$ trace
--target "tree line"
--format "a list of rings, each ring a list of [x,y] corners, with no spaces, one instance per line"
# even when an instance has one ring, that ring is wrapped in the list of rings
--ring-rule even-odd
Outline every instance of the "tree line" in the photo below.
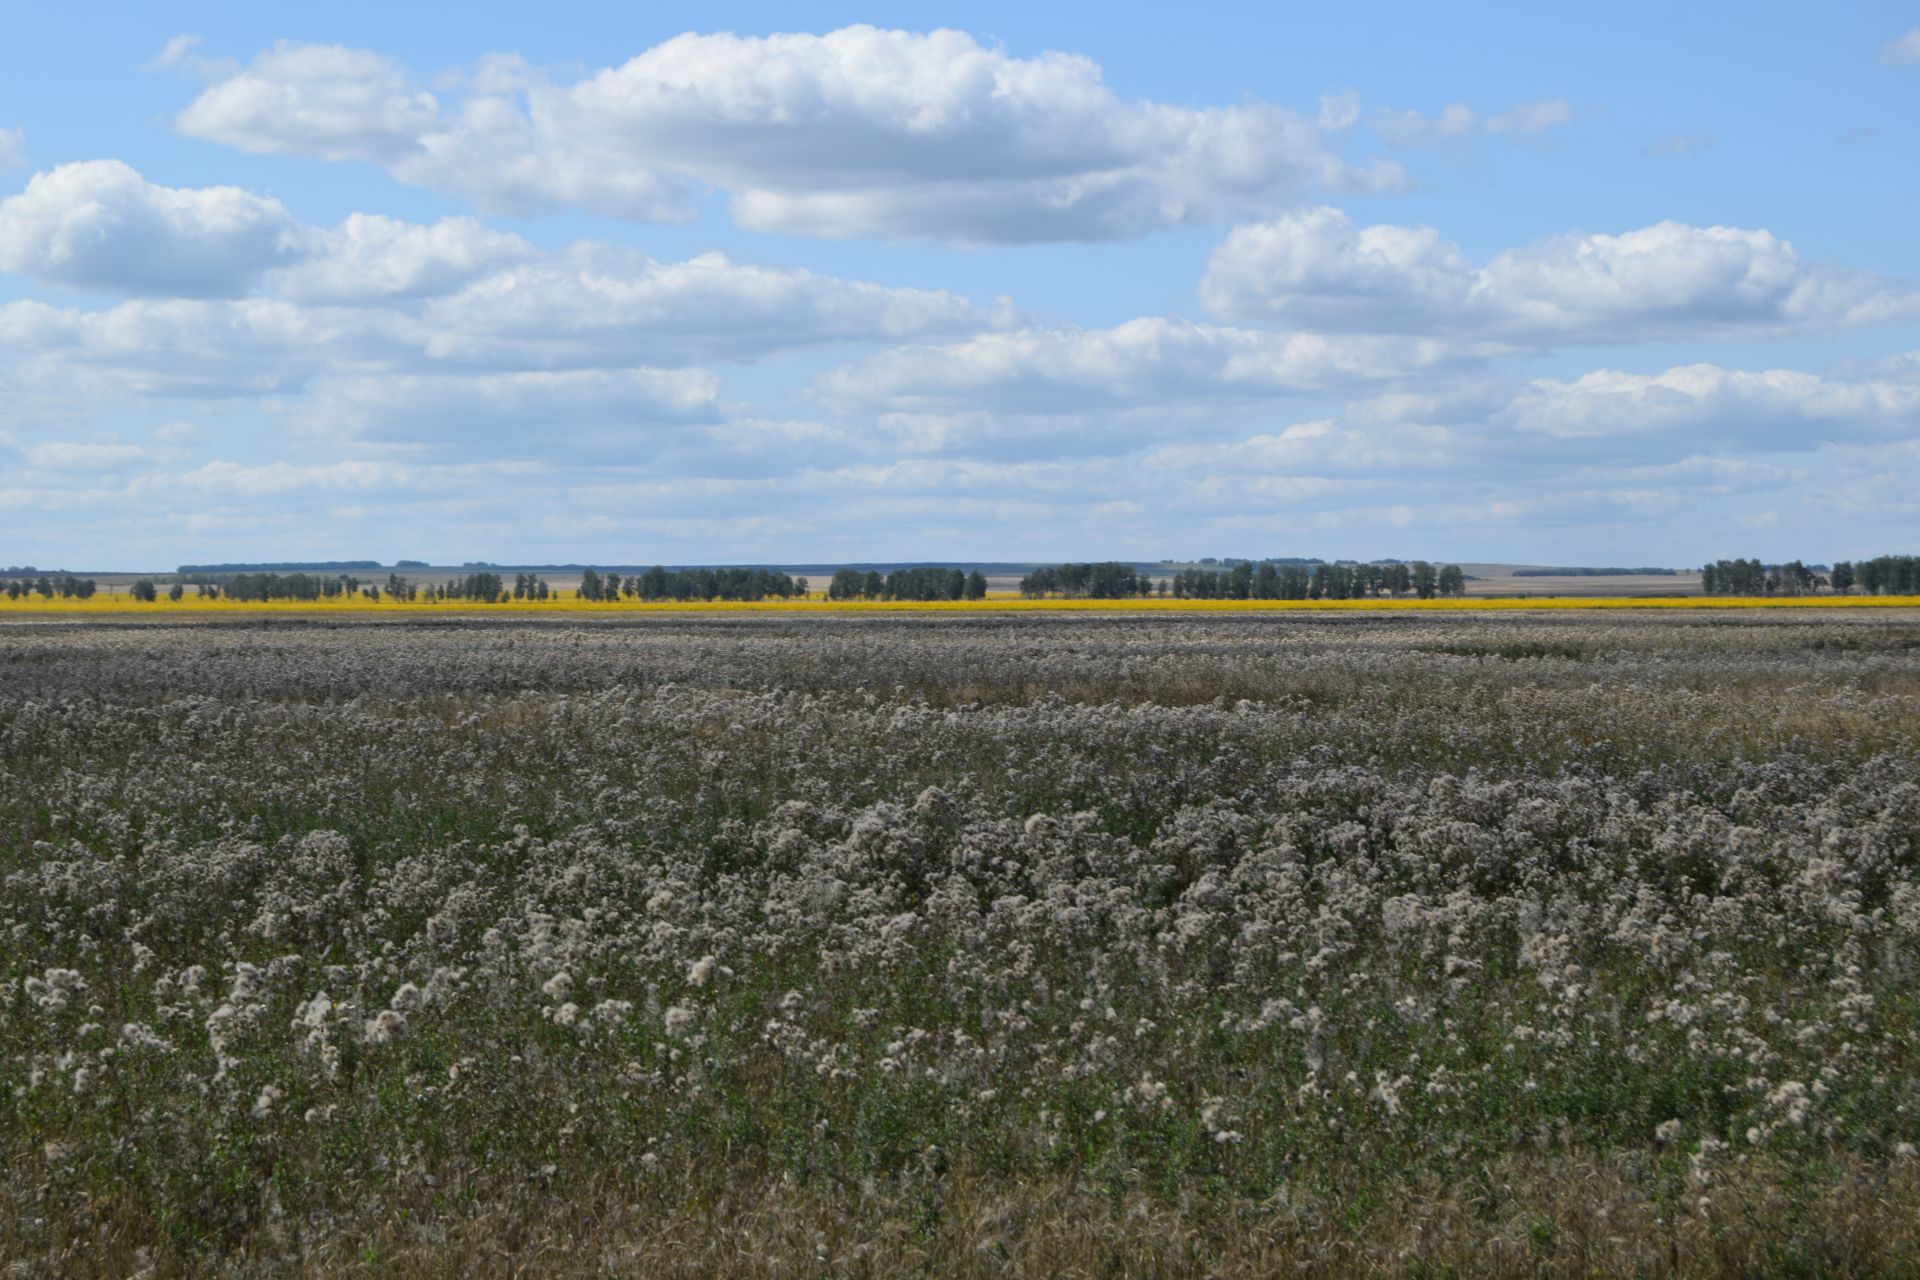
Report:
[[[1857,562],[1839,561],[1824,573],[1797,560],[1771,566],[1753,558],[1722,559],[1701,567],[1703,592],[1716,596],[1801,596],[1830,591],[1836,594],[1897,595],[1920,595],[1920,555],[1886,555]]]
[[[1920,595],[1920,556],[1904,555],[1887,555],[1856,563],[1844,562],[1834,564],[1832,572],[1832,583],[1835,590],[1845,592],[1857,587],[1862,594],[1877,595]]]
[[[1720,559],[1701,568],[1702,591],[1709,596],[1795,596],[1814,594],[1833,585],[1833,578],[1819,573],[1797,560],[1778,565],[1767,565],[1757,559]]]
[[[1022,596],[1062,596],[1072,598],[1117,599],[1150,595],[1155,586],[1147,574],[1137,572],[1127,565],[1110,561],[1084,564],[1069,563],[1037,569],[1022,578],[1019,587]]]
[[[691,568],[671,571],[656,565],[642,573],[625,576],[614,573],[603,574],[591,567],[583,569],[577,598],[591,602],[614,603],[626,598],[649,602],[672,601],[758,601],[768,599],[804,598],[809,590],[808,581],[776,570],[749,567]]]
[[[24,596],[36,593],[49,601],[57,597],[72,599],[88,599],[97,591],[97,582],[90,578],[81,578],[68,574],[42,575],[36,578],[25,576],[6,579],[3,589],[10,600],[17,601]]]
[[[974,600],[985,599],[988,581],[980,571],[967,573],[955,568],[915,567],[896,570],[884,575],[875,570],[863,571],[847,568],[837,570],[828,584],[827,599],[835,601],[876,600],[919,602]]]
[[[1413,595],[1421,599],[1465,596],[1467,578],[1457,565],[1436,566],[1426,560],[1385,564],[1316,564],[1310,569],[1304,565],[1263,563],[1257,566],[1244,562],[1222,571],[1195,569],[1182,571],[1172,578],[1172,594],[1179,599],[1222,599],[1339,600]]]
[[[510,590],[498,573],[477,572],[443,582],[420,584],[391,573],[384,586],[347,574],[249,572],[173,582],[165,594],[175,603],[183,598],[187,584],[192,586],[200,598],[260,603],[334,601],[359,596],[377,604],[384,596],[403,602],[430,602],[503,603],[509,600],[545,600],[555,595],[544,581],[531,574],[517,574]],[[130,584],[129,595],[137,602],[155,602],[162,588],[152,579],[141,578]]]

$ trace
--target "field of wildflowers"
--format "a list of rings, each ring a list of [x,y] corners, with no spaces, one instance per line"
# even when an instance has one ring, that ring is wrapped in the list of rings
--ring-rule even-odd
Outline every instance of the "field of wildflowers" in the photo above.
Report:
[[[1920,1247],[1920,613],[1908,610],[751,616],[170,618],[161,607],[138,622],[49,617],[0,629],[0,1248],[5,1274],[288,1275],[1914,1275]]]

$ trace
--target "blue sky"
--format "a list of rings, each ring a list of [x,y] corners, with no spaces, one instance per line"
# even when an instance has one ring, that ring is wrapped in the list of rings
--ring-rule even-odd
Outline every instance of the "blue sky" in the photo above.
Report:
[[[0,50],[0,563],[145,568],[199,560],[313,558],[638,562],[1293,555],[1688,564],[1726,554],[1825,560],[1913,548],[1920,512],[1920,8],[1903,5],[1658,7],[1188,6],[1179,11],[1053,6],[462,6],[457,20],[415,6],[342,4],[308,10],[192,5],[15,14]]]

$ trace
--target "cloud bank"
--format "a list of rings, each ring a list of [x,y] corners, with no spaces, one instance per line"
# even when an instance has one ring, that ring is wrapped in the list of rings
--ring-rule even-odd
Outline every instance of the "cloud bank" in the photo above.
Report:
[[[1352,120],[1349,112],[1306,114],[1262,102],[1201,108],[1122,100],[1105,85],[1098,65],[1061,52],[1018,59],[961,31],[911,32],[854,26],[820,35],[683,35],[566,85],[510,58],[490,58],[443,103],[390,57],[337,46],[281,44],[205,90],[177,118],[181,132],[248,151],[378,163],[403,182],[468,198],[488,212],[570,209],[656,221],[688,221],[704,188],[726,190],[736,222],[758,230],[822,237],[915,237],[960,242],[1098,241],[1267,212],[1315,191],[1389,189],[1406,181],[1394,164],[1349,164],[1328,141]]]
[[[1754,337],[1920,321],[1920,288],[1909,282],[1801,260],[1791,244],[1761,230],[1664,222],[1620,234],[1566,235],[1509,250],[1478,266],[1434,229],[1388,225],[1356,227],[1344,212],[1322,207],[1234,229],[1211,256],[1200,292],[1207,309],[1223,318],[1347,332],[1466,333],[1524,343],[1622,343],[1667,336]]]

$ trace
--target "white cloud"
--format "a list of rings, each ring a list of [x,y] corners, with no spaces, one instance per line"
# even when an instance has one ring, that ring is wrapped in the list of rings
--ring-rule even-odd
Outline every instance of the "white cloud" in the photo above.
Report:
[[[31,388],[81,406],[106,399],[255,397],[293,392],[338,362],[379,362],[407,349],[393,317],[308,309],[269,299],[220,300],[131,300],[103,310],[56,308],[31,300],[0,306],[0,348],[12,357],[11,381],[16,388]],[[7,363],[0,360],[0,379],[9,376]]]
[[[964,242],[1104,240],[1273,210],[1315,189],[1370,189],[1404,182],[1396,165],[1354,168],[1327,148],[1322,133],[1344,127],[1358,107],[1345,97],[1324,102],[1319,119],[1265,103],[1199,108],[1118,99],[1089,60],[1056,52],[1021,60],[949,29],[922,34],[856,26],[822,35],[683,35],[569,85],[557,86],[520,64],[489,60],[461,87],[467,95],[450,109],[411,84],[400,65],[377,54],[334,47],[282,45],[203,94],[178,119],[182,131],[246,149],[382,162],[402,181],[467,196],[488,209],[523,211],[563,207],[662,221],[689,218],[700,185],[727,189],[737,221],[756,229],[812,235],[925,237]]]
[[[550,255],[488,275],[428,307],[429,352],[438,360],[552,366],[630,362],[638,352],[655,361],[749,358],[770,352],[848,341],[898,341],[918,335],[968,332],[1009,319],[1006,307],[991,313],[952,293],[887,287],[790,269],[737,263],[715,252],[672,264],[598,246],[582,246],[569,253]]]
[[[84,364],[87,395],[115,388],[150,394],[218,396],[285,392],[340,367],[367,373],[504,372],[578,368],[624,369],[752,359],[825,344],[886,342],[964,334],[1013,322],[1010,303],[983,307],[949,292],[894,287],[730,260],[719,253],[668,263],[592,241],[550,251],[463,217],[426,225],[357,213],[330,230],[299,225],[279,204],[233,188],[179,190],[152,185],[124,165],[101,161],[36,176],[23,194],[0,203],[0,266],[66,285],[175,296],[137,299],[95,311],[28,300],[0,305],[0,344],[29,363],[17,375],[52,388]]]
[[[986,334],[955,344],[902,347],[833,372],[818,385],[827,400],[918,413],[976,409],[987,412],[1080,413],[1109,407],[1230,402],[1306,394],[1409,374],[1463,359],[1470,353],[1437,340],[1267,332],[1199,324],[1175,319],[1141,318],[1107,330],[1055,329]]]
[[[133,169],[115,160],[68,164],[34,176],[22,194],[0,201],[0,269],[75,288],[184,297],[228,296],[246,291],[267,270],[300,257],[298,224],[278,202],[232,187],[177,189],[148,183]]]
[[[1486,118],[1482,127],[1488,133],[1499,135],[1531,135],[1571,121],[1573,112],[1570,105],[1562,99],[1550,99],[1521,104]]]
[[[336,46],[282,43],[255,58],[250,67],[208,88],[179,116],[178,127],[188,135],[222,142],[250,152],[312,155],[327,159],[389,161],[410,152],[435,124],[439,106],[432,94],[411,88],[405,67],[378,54]]]
[[[1506,251],[1479,267],[1432,229],[1380,225],[1357,229],[1341,211],[1320,207],[1268,222],[1239,227],[1214,251],[1200,292],[1214,315],[1338,331],[1468,334],[1525,343],[1570,341],[1629,342],[1665,336],[1748,336],[1912,321],[1920,317],[1920,289],[1907,282],[1801,260],[1790,243],[1761,230],[1663,223],[1618,235],[1569,235]]]
[[[713,375],[703,369],[639,369],[487,374],[474,376],[422,375],[370,377],[341,376],[322,379],[298,412],[313,431],[378,444],[419,446],[463,458],[508,455],[552,460],[585,455],[615,457],[638,463],[651,457],[677,428],[717,421],[719,386]]]
[[[22,167],[25,163],[25,145],[24,130],[17,128],[0,128],[0,174]]]
[[[355,213],[333,229],[311,238],[311,258],[278,274],[274,283],[279,295],[300,303],[360,305],[450,294],[489,272],[534,259],[538,250],[519,236],[493,231],[471,218],[449,218],[430,225],[409,223],[377,215]]]
[[[1920,64],[1920,26],[1916,26],[1888,45],[1880,52],[1882,60],[1893,65],[1911,65]]]
[[[1388,145],[1402,149],[1413,149],[1485,134],[1528,137],[1572,120],[1572,107],[1562,99],[1548,99],[1526,103],[1483,117],[1461,102],[1451,103],[1432,116],[1413,110],[1377,109],[1372,116],[1373,129]]]
[[[207,81],[224,79],[240,73],[239,65],[231,60],[207,58],[195,51],[202,43],[200,36],[178,35],[170,39],[162,49],[147,65],[151,71],[180,71]]]
[[[1913,438],[1920,435],[1920,381],[1844,380],[1792,370],[1740,371],[1696,363],[1648,376],[1601,369],[1569,382],[1542,379],[1528,384],[1494,420],[1497,425],[1565,440],[1651,441],[1661,453],[1680,454],[1731,447],[1751,451],[1805,450],[1836,442]]]

